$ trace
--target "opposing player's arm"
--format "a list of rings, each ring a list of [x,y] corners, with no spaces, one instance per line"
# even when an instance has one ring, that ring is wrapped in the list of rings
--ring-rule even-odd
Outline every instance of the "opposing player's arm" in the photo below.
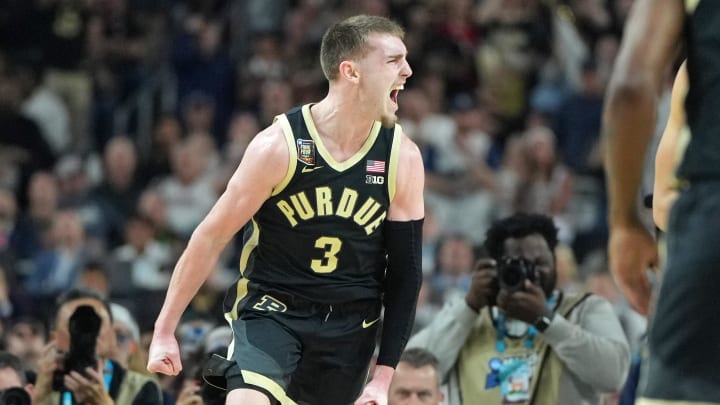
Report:
[[[164,304],[155,326],[158,333],[173,333],[180,317],[194,295],[215,267],[220,254],[227,244],[261,206],[271,195],[274,187],[282,182],[288,172],[289,156],[289,148],[281,127],[276,123],[258,134],[249,144],[242,160],[229,182],[226,189],[208,214],[194,231],[185,250],[176,264]]]
[[[620,52],[615,65],[607,96],[603,120],[603,135],[606,141],[606,167],[610,205],[609,218],[611,224],[638,223],[637,200],[641,180],[643,161],[640,157],[644,155],[654,129],[658,96],[666,73],[679,48],[685,13],[682,0],[635,0],[627,25]]]
[[[685,61],[679,69],[674,81],[672,91],[670,113],[667,124],[662,135],[655,158],[655,176],[653,192],[653,204],[652,209],[654,221],[657,227],[664,231],[666,230],[668,216],[670,209],[678,194],[675,172],[678,163],[681,133],[686,121],[684,102],[689,86]]]

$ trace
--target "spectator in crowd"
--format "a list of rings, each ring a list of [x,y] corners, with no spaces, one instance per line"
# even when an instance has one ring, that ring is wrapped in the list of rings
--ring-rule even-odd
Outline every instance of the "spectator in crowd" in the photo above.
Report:
[[[555,134],[548,128],[541,126],[536,126],[528,129],[522,137],[525,150],[525,159],[527,167],[527,177],[518,186],[516,206],[518,211],[544,214],[552,217],[559,228],[559,237],[562,242],[571,243],[574,237],[574,232],[570,210],[570,201],[573,193],[574,181],[572,173],[560,160],[558,154]]]
[[[479,243],[475,230],[487,228],[494,217],[496,208],[494,204],[493,191],[495,187],[495,173],[488,167],[486,160],[491,141],[489,135],[482,130],[484,113],[470,94],[459,94],[452,98],[450,105],[452,112],[452,126],[450,131],[434,133],[428,141],[433,151],[432,158],[428,159],[433,170],[427,170],[427,183],[425,194],[428,203],[436,212],[448,230],[467,234],[473,242]]]
[[[33,384],[28,382],[26,371],[20,358],[8,352],[0,351],[0,397],[4,399],[2,405],[20,405],[29,404],[34,390]],[[9,389],[14,391],[9,395]],[[9,400],[9,398],[15,399],[15,401]],[[24,398],[24,402],[19,398]]]
[[[20,76],[23,95],[23,100],[21,106],[21,111],[23,115],[32,120],[37,124],[44,138],[56,156],[67,152],[73,139],[70,130],[70,117],[66,104],[61,98],[42,83],[44,73],[44,67],[36,61],[27,61],[20,72]]]
[[[18,260],[29,260],[43,249],[50,246],[50,231],[53,219],[58,209],[59,192],[57,179],[52,173],[44,171],[37,171],[30,177],[27,193],[27,199],[28,203],[26,209],[16,223],[13,232],[13,238],[12,243]]]
[[[434,273],[431,277],[431,299],[436,303],[441,303],[455,295],[465,296],[470,286],[471,278],[471,272],[475,259],[472,243],[464,235],[458,234],[444,236],[437,245],[437,251],[435,259],[435,266]]]
[[[29,178],[34,171],[49,169],[54,163],[56,158],[51,148],[45,140],[37,123],[23,115],[21,109],[22,95],[20,83],[18,79],[17,69],[12,66],[3,67],[0,62],[0,127],[2,131],[0,138],[0,185],[18,192],[25,190]]]
[[[35,370],[43,352],[43,349],[47,343],[46,329],[42,321],[36,318],[26,317],[21,317],[11,323],[6,335],[6,350],[10,353],[18,357],[23,363],[26,369]]]
[[[7,273],[7,271],[0,260],[0,319],[7,319],[14,315],[15,310],[13,300],[18,298],[16,296],[11,296],[11,288],[15,285],[14,280]]]
[[[444,394],[441,390],[441,377],[438,360],[431,352],[417,348],[407,349],[403,354],[402,354],[391,383],[388,400],[388,405],[441,405],[444,400]]]
[[[174,147],[172,155],[172,164],[173,172],[158,184],[158,188],[166,204],[168,224],[171,231],[187,239],[192,232],[212,206],[217,198],[210,178],[204,176],[207,165],[207,156],[201,155],[191,149],[191,143],[185,141]]]
[[[625,380],[630,362],[630,351],[620,323],[607,300],[594,295],[565,293],[556,289],[555,248],[557,244],[557,230],[551,218],[537,214],[516,214],[495,223],[487,232],[485,246],[490,257],[478,261],[473,276],[472,285],[466,297],[450,301],[429,326],[410,339],[407,347],[421,347],[432,351],[440,361],[440,371],[444,379],[449,378],[448,398],[450,405],[464,403],[468,404],[521,402],[558,405],[603,404],[603,394],[618,392]],[[514,279],[508,275],[523,268],[527,275]],[[505,258],[513,258],[509,264]]]
[[[115,354],[112,358],[116,361],[124,368],[139,372],[145,372],[144,364],[139,368],[135,369],[131,368],[132,358],[138,351],[140,339],[140,330],[138,325],[131,312],[125,307],[119,304],[112,302],[110,306],[113,322],[113,327],[116,337],[117,344]]]
[[[120,243],[123,225],[134,211],[140,195],[142,184],[138,177],[137,169],[138,161],[137,151],[131,139],[126,136],[117,136],[110,139],[106,144],[103,155],[103,178],[99,185],[92,190],[92,194],[99,200],[103,202],[102,206],[111,213],[110,218],[117,218],[117,222],[109,234],[109,246],[114,247]]]
[[[110,206],[107,200],[93,193],[93,180],[89,171],[89,160],[79,154],[71,154],[61,157],[55,169],[60,191],[58,204],[61,209],[74,210],[78,215],[86,236],[86,242],[93,250],[104,250],[107,246],[113,232],[122,223],[123,217]]]
[[[63,293],[58,299],[57,303],[51,342],[46,348],[38,368],[34,404],[54,405],[67,398],[78,403],[97,405],[111,403],[141,405],[162,404],[160,389],[151,377],[128,370],[112,359],[113,354],[117,352],[117,342],[109,303],[101,296],[92,290],[72,289]],[[96,368],[88,367],[80,371],[63,369],[63,362],[74,343],[73,339],[79,336],[76,328],[79,322],[83,322],[83,334],[93,331],[89,325],[96,321],[97,333],[95,354],[99,360]],[[57,371],[63,373],[63,388],[59,391],[55,390],[52,379]]]
[[[0,261],[7,262],[13,260],[17,254],[13,245],[14,233],[18,216],[18,212],[17,201],[15,195],[11,190],[0,187]]]
[[[50,234],[51,246],[34,257],[32,270],[25,280],[25,288],[34,301],[33,310],[34,314],[42,317],[47,316],[55,297],[61,292],[72,287],[77,283],[84,268],[89,258],[85,233],[78,213],[73,210],[63,210],[57,212],[53,219]]]

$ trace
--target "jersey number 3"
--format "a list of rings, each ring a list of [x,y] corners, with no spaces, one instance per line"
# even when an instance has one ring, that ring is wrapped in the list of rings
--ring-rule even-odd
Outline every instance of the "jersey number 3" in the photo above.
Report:
[[[311,269],[317,273],[330,273],[336,270],[338,261],[337,256],[342,246],[342,242],[338,237],[320,236],[315,242],[315,248],[322,249],[325,251],[322,259],[315,259],[311,260]]]

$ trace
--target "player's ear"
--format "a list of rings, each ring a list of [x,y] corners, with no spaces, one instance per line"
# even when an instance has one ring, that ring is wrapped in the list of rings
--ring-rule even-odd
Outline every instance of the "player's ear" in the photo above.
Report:
[[[346,60],[346,61],[341,62],[339,67],[340,75],[349,81],[356,83],[358,82],[360,75],[356,65],[354,62]]]

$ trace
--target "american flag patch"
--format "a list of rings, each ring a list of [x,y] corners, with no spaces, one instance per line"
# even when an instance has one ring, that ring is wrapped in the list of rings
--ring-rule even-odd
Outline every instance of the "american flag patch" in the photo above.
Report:
[[[373,160],[367,160],[366,167],[366,171],[370,173],[384,173],[385,171],[385,161]]]

